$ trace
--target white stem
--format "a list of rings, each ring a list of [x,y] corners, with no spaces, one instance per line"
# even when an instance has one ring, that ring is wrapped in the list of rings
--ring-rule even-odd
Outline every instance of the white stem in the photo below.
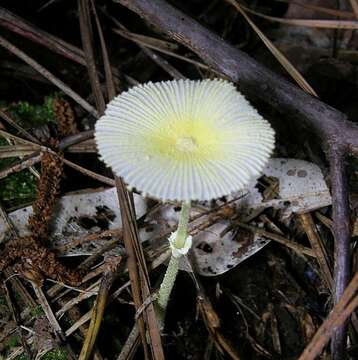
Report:
[[[161,285],[160,288],[157,302],[158,302],[159,307],[165,312],[165,310],[167,306],[170,294],[174,285],[175,280],[178,272],[180,258],[178,257],[171,256],[165,275]]]
[[[183,202],[180,214],[179,222],[178,226],[177,235],[175,241],[175,246],[178,250],[184,247],[187,236],[188,225],[191,205],[190,201],[186,202]]]
[[[190,208],[190,202],[183,202],[179,220],[178,229],[169,239],[170,246],[172,250],[172,253],[164,278],[160,287],[157,302],[158,321],[161,329],[164,327],[164,319],[169,297],[175,282],[179,267],[179,262],[181,257],[188,252],[191,246],[191,236],[187,237]]]

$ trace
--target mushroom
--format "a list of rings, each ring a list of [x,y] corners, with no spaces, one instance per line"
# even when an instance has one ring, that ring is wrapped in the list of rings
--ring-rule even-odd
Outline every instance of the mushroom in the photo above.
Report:
[[[122,177],[129,188],[134,188],[148,196],[164,201],[179,201],[182,205],[178,229],[169,239],[172,255],[158,297],[158,306],[164,313],[178,269],[179,259],[188,252],[191,246],[191,238],[187,233],[191,201],[201,201],[215,199],[243,189],[253,177],[258,176],[267,162],[274,147],[274,132],[269,123],[261,117],[232,83],[219,79],[198,81],[190,80],[177,80],[154,83],[150,82],[142,85],[136,86],[113,99],[108,105],[104,115],[96,122],[95,137],[100,157],[118,176]]]

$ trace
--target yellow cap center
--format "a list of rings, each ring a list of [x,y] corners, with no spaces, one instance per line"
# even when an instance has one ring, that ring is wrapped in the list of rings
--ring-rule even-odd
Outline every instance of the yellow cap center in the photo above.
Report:
[[[177,139],[175,145],[176,149],[183,152],[191,152],[197,149],[198,147],[198,145],[194,137],[188,136],[182,136]]]

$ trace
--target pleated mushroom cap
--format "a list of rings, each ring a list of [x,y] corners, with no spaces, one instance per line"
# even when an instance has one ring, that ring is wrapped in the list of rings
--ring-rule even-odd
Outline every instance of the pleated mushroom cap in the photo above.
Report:
[[[269,158],[274,147],[274,132],[269,124],[229,82],[216,79],[199,81],[185,80],[177,80],[139,85],[118,96],[109,103],[104,115],[96,122],[95,138],[100,156],[105,163],[112,168],[115,174],[123,178],[130,188],[135,188],[144,194],[164,201],[169,200],[185,201],[192,200],[208,200],[220,197],[242,189],[255,176],[259,175]]]

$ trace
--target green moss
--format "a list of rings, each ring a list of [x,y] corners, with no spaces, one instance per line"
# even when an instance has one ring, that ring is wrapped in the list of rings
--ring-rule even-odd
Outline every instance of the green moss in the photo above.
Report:
[[[7,353],[11,352],[12,349],[19,346],[21,343],[20,337],[16,335],[12,335],[6,342],[4,348],[5,351],[3,352]],[[14,359],[19,360],[29,360],[27,356],[25,354],[21,354]],[[1,357],[0,355],[0,359],[2,359]]]
[[[44,314],[44,313],[43,309],[41,305],[39,305],[31,309],[31,316],[36,317],[38,317]]]
[[[19,345],[20,344],[20,340],[18,336],[16,335],[11,336],[7,341],[6,346],[6,347],[10,349],[15,347]]]
[[[29,358],[26,354],[22,354],[18,356],[14,359],[17,360],[29,360]]]
[[[68,355],[66,351],[59,349],[55,349],[57,350],[52,350],[48,352],[43,356],[42,355],[41,359],[46,360],[66,360],[68,357]]]
[[[36,185],[37,181],[34,175],[28,170],[24,170],[20,172],[12,174],[3,179],[0,180],[0,201],[5,202],[10,202],[14,206],[16,202],[20,203],[25,201],[29,201],[35,198],[36,192]]]
[[[36,187],[37,181],[35,177],[29,170],[25,169],[23,171],[9,175],[5,178],[0,180],[0,202],[10,202],[13,207],[17,203],[22,203],[25,201],[29,201],[33,200],[36,194]],[[0,170],[10,166],[16,160],[13,158],[7,158],[3,159],[0,159]],[[5,139],[0,138],[0,146],[4,146],[9,145]]]
[[[55,94],[44,98],[43,105],[33,105],[25,101],[20,101],[16,103],[9,106],[8,110],[13,118],[22,126],[26,128],[43,125],[51,121],[54,121],[53,102],[54,98],[59,95]]]
[[[13,119],[21,126],[26,129],[32,128],[46,124],[54,120],[53,102],[55,98],[61,97],[60,93],[55,93],[45,98],[43,104],[37,105],[33,105],[26,101],[20,101],[9,105],[3,104]],[[36,187],[37,181],[34,175],[28,170],[24,170],[18,173],[12,174],[3,179],[0,180],[0,201],[11,207],[20,205],[26,202],[30,202],[34,200],[36,193]],[[16,158],[8,158],[4,159],[0,159],[0,170],[9,166],[17,160]],[[4,146],[9,145],[5,139],[0,138],[0,146]]]

